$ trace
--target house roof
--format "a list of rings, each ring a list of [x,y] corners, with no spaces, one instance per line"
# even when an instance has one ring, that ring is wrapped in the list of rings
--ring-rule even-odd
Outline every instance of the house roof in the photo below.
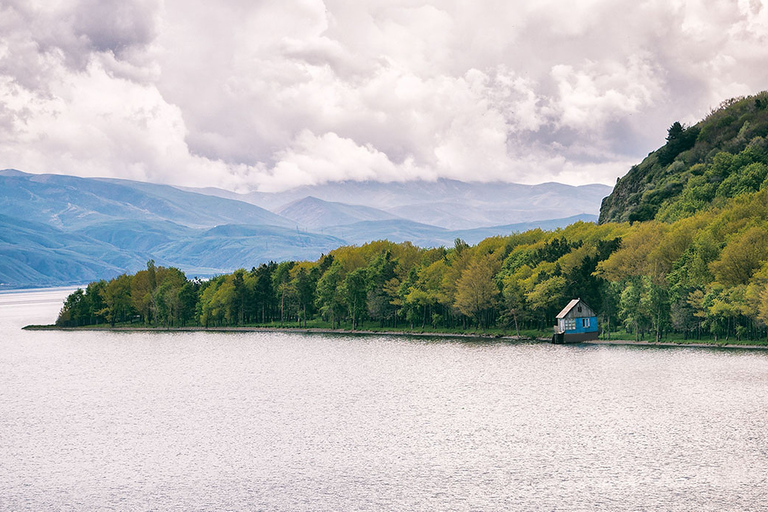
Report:
[[[580,298],[576,298],[578,299],[572,299],[561,311],[556,317],[557,319],[564,318],[577,304],[581,302],[586,306],[586,303],[583,303]]]

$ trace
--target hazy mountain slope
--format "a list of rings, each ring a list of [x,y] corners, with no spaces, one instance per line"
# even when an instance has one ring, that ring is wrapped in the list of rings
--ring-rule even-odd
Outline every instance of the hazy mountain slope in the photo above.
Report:
[[[365,206],[378,209],[411,221],[452,229],[465,229],[537,220],[567,217],[573,215],[598,213],[602,199],[611,192],[611,187],[598,184],[585,185],[577,187],[555,183],[528,185],[501,183],[468,183],[442,179],[434,182],[418,181],[402,183],[356,182],[351,181],[301,187],[278,193],[253,193],[240,195],[216,189],[200,189],[200,193],[208,193],[230,198],[236,197],[274,211],[286,204],[310,196],[326,201]]]
[[[181,269],[206,268],[221,272],[243,267],[248,268],[270,261],[301,260],[317,259],[320,255],[345,244],[347,241],[327,235],[321,235],[271,226],[259,226],[225,225],[165,244],[157,248],[154,253],[160,258],[166,261],[170,261]]]
[[[50,286],[86,282],[141,269],[151,257],[159,264],[176,266],[195,275],[209,275],[280,259],[314,259],[346,242],[330,236],[296,232],[294,222],[251,204],[179,190],[172,187],[119,180],[79,178],[55,175],[34,175],[12,170],[0,171],[0,287]],[[248,230],[227,227],[234,223],[248,225]]]
[[[298,226],[304,229],[315,230],[332,226],[348,224],[364,221],[373,221],[397,219],[395,215],[377,209],[364,206],[324,201],[314,197],[310,196],[290,203],[274,211],[282,216],[295,221]]]
[[[553,230],[566,227],[577,222],[589,222],[594,223],[598,219],[597,215],[582,214],[565,218],[517,223],[507,225],[452,231],[453,240],[460,238],[471,244],[476,244],[487,238],[495,236],[506,236],[513,233],[522,232],[538,228],[544,230]]]
[[[195,237],[200,231],[167,221],[153,222],[118,219],[89,226],[76,231],[75,232],[112,245],[121,249],[144,252],[151,254],[159,247],[183,239]]]
[[[715,203],[722,204],[727,199],[746,192],[754,192],[767,185],[768,169],[768,91],[757,95],[723,102],[720,107],[694,126],[687,128],[675,122],[669,129],[666,144],[650,154],[618,181],[612,193],[603,200],[600,212],[600,222],[621,221],[642,221],[656,218],[667,221],[673,221],[690,215]]]
[[[112,221],[82,229],[73,233],[42,224],[0,215],[0,288],[39,287],[78,284],[140,270],[150,258],[160,265],[178,267],[191,275],[205,276],[228,272],[241,267],[249,268],[270,261],[317,259],[320,255],[345,244],[345,241],[331,236],[306,233],[274,226],[221,226],[208,230],[191,229],[169,223],[152,223],[128,221]]]
[[[345,240],[351,244],[360,245],[373,240],[384,239],[394,242],[400,242],[409,241],[420,247],[452,246],[456,238],[460,238],[471,244],[475,244],[486,238],[499,235],[504,236],[513,233],[538,228],[549,230],[565,227],[578,221],[593,222],[597,220],[597,215],[579,215],[566,218],[546,220],[464,230],[449,230],[433,226],[400,219],[387,221],[373,221],[361,222],[343,226],[336,226],[324,229],[324,232],[334,235]]]
[[[348,244],[359,245],[375,240],[388,240],[394,242],[400,242],[409,241],[418,246],[425,247],[444,245],[443,240],[449,237],[449,230],[438,227],[402,219],[371,221],[364,221],[342,226],[335,226],[323,229],[323,232],[337,237],[346,240]]]
[[[67,233],[47,225],[6,216],[0,214],[0,287],[52,286],[84,283],[97,279],[113,277],[127,271],[139,270],[147,262],[147,256],[138,252],[121,250],[109,244],[103,243],[83,235]]]
[[[544,207],[534,210],[516,208],[515,205],[504,206],[496,205],[470,205],[453,202],[435,202],[416,205],[406,205],[389,210],[402,217],[418,220],[423,223],[443,227],[449,229],[476,229],[495,226],[561,218],[569,213],[575,215],[585,213],[578,208],[552,207]],[[560,198],[558,202],[564,204],[565,200]],[[594,210],[593,215],[597,216]]]
[[[126,180],[92,179],[61,175],[40,175],[28,174],[13,170],[0,171],[0,213],[31,220],[66,229],[76,229],[115,219],[125,219],[151,221],[170,221],[192,227],[208,227],[228,223],[246,223],[291,227],[292,222],[252,204],[184,191],[168,186],[133,182]]]

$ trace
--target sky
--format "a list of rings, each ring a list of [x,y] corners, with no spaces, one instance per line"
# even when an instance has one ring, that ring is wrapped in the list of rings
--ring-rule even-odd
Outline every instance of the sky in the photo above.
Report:
[[[217,0],[0,0],[0,166],[29,172],[116,177],[160,183],[248,191],[273,191],[343,180],[398,181],[448,179],[526,183],[611,184],[664,142],[667,128],[675,121],[693,124],[726,99],[768,89],[768,0]]]

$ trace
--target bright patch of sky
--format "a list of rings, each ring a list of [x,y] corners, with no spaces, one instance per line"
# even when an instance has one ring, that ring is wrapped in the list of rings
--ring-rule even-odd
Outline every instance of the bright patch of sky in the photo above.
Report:
[[[120,177],[171,184],[269,191],[342,180],[400,181],[445,178],[471,181],[612,183],[648,153],[663,144],[667,127],[675,121],[694,123],[727,98],[760,92],[768,81],[768,5],[759,0],[566,0],[222,0],[214,3],[197,0],[0,0],[0,167],[31,172]]]

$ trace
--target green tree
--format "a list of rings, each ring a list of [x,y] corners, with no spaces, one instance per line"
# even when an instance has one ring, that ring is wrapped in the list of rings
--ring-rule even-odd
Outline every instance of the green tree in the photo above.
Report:
[[[339,262],[334,261],[318,280],[316,301],[319,308],[324,317],[329,318],[333,329],[335,329],[340,318],[343,313],[344,303],[341,288],[344,279],[342,266]]]
[[[491,319],[491,312],[496,305],[500,290],[494,277],[500,268],[499,258],[494,255],[487,255],[478,259],[473,259],[464,271],[457,285],[456,300],[455,305],[461,313],[476,320],[478,326],[488,327]]]
[[[665,146],[658,152],[658,161],[663,166],[669,165],[681,153],[693,147],[699,133],[699,128],[695,127],[687,128],[676,120],[669,128]]]
[[[621,294],[619,303],[620,307],[619,315],[622,320],[627,331],[634,332],[636,341],[639,341],[641,333],[640,332],[645,322],[640,305],[642,289],[636,282],[632,282],[624,288]]]
[[[123,274],[108,282],[103,292],[103,298],[105,306],[101,313],[113,327],[117,322],[124,322],[130,320],[135,313],[131,296],[132,280],[131,276]]]
[[[179,306],[179,321],[181,326],[185,326],[193,322],[195,319],[196,306],[199,299],[200,281],[187,281],[178,292]]]
[[[710,267],[717,281],[727,286],[734,286],[742,284],[747,284],[752,276],[768,258],[768,230],[761,226],[753,226],[731,239],[721,253],[720,258],[712,263]]]
[[[308,272],[304,266],[299,266],[292,280],[292,286],[295,291],[304,327],[306,327],[308,314],[311,313],[311,309],[313,305],[317,281],[313,277],[313,273]]]
[[[71,293],[66,299],[55,324],[62,327],[72,327],[84,325],[89,315],[84,289],[78,288],[75,292]]]
[[[280,319],[281,323],[285,322],[287,317],[291,315],[291,306],[296,296],[296,290],[293,282],[291,278],[291,271],[296,262],[289,261],[278,263],[273,274],[273,287],[279,300]]]
[[[272,261],[267,264],[262,264],[257,268],[251,270],[251,276],[256,279],[253,288],[253,298],[249,312],[255,317],[260,318],[260,323],[266,323],[270,321],[274,318],[274,312],[278,303],[274,287],[273,273],[277,270],[278,265]]]
[[[176,268],[157,267],[155,271],[156,287],[153,302],[155,306],[156,317],[156,321],[167,327],[179,325],[180,304],[179,295],[181,289],[187,281],[183,272]]]
[[[652,327],[655,333],[655,339],[658,344],[663,333],[669,322],[670,314],[670,308],[667,290],[663,287],[655,284],[651,278],[644,276],[642,279],[642,291],[640,301],[640,307],[645,317],[649,319]]]
[[[359,323],[364,316],[367,310],[367,298],[368,286],[367,273],[365,268],[358,268],[348,273],[344,279],[341,289],[343,299],[347,306],[350,317],[352,321],[352,328],[357,329]]]

